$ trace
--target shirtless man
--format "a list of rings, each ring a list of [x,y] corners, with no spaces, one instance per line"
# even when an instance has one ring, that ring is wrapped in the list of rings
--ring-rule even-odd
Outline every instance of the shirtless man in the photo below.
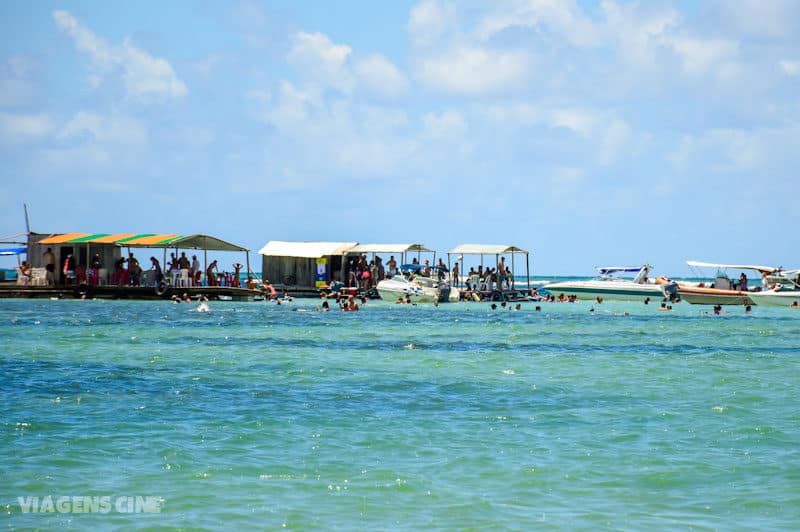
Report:
[[[55,255],[52,251],[52,249],[48,247],[46,251],[43,255],[46,271],[46,284],[49,286],[55,286],[55,269],[56,259]]]

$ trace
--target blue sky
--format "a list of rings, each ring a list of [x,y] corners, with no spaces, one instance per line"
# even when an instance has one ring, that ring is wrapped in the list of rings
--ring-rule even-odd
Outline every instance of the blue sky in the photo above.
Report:
[[[537,274],[591,274],[594,266],[651,262],[659,274],[689,275],[684,260],[751,262],[800,267],[798,168],[800,164],[800,3],[791,1],[648,2],[543,0],[424,2],[173,1],[169,2],[0,2],[0,180],[0,234],[24,231],[22,204],[27,201],[34,231],[207,233],[257,249],[270,239],[378,242],[422,242],[444,253],[459,243],[510,243],[530,250]]]

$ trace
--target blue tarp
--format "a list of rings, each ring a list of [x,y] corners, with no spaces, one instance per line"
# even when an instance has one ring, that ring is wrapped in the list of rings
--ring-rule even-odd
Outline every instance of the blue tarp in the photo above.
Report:
[[[24,247],[10,248],[6,248],[0,249],[0,256],[10,256],[22,254],[27,252],[27,247],[23,246]]]

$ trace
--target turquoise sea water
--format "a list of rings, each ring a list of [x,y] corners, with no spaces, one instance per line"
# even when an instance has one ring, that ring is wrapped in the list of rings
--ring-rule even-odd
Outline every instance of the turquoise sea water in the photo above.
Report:
[[[290,304],[213,302],[209,313],[196,312],[196,304],[108,301],[50,301],[0,300],[0,429],[0,522],[7,528],[123,529],[160,526],[257,529],[445,529],[797,529],[800,525],[800,414],[796,390],[800,377],[800,311],[755,307],[749,316],[739,307],[715,317],[704,307],[677,305],[673,312],[659,312],[656,306],[608,302],[601,304],[524,304],[521,311],[492,310],[485,303],[411,307],[370,301],[359,313],[314,313],[315,300],[298,300]],[[24,513],[18,498],[45,497],[157,497],[160,513],[87,513],[62,506],[67,512]]]

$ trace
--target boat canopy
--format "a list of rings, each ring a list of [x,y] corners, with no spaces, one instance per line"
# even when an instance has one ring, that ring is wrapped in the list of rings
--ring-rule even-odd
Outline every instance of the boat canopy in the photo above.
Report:
[[[425,268],[425,265],[415,264],[404,264],[399,267],[400,271],[404,273],[417,273]],[[449,272],[449,268],[438,265],[428,267],[433,271],[440,271]]]
[[[410,252],[431,252],[435,251],[426,247],[422,244],[358,244],[345,253],[350,254],[381,253],[393,253],[400,254]]]
[[[23,246],[22,247],[6,248],[0,249],[0,256],[8,256],[19,255],[27,252],[27,247]]]
[[[636,273],[640,272],[644,268],[650,268],[646,264],[645,266],[635,267],[600,267],[596,268],[598,272],[602,275],[606,275],[619,272]]]
[[[769,266],[753,265],[722,264],[693,261],[687,261],[687,265],[691,267],[726,269],[749,270],[755,270],[764,273],[771,273],[779,270],[779,268]]]
[[[209,235],[197,234],[192,235],[140,233],[119,233],[115,234],[103,233],[65,233],[63,234],[55,234],[38,242],[38,244],[47,245],[74,243],[97,244],[109,244],[124,247],[178,248],[189,249],[201,249],[215,251],[249,251],[245,247],[230,243]]]
[[[527,251],[517,247],[509,245],[493,245],[471,244],[461,244],[447,253],[459,255],[468,254],[495,255],[509,253],[528,253]]]
[[[299,242],[277,241],[269,241],[264,247],[259,250],[259,254],[266,256],[272,256],[316,259],[328,256],[342,256],[349,252],[357,243],[355,242]]]

